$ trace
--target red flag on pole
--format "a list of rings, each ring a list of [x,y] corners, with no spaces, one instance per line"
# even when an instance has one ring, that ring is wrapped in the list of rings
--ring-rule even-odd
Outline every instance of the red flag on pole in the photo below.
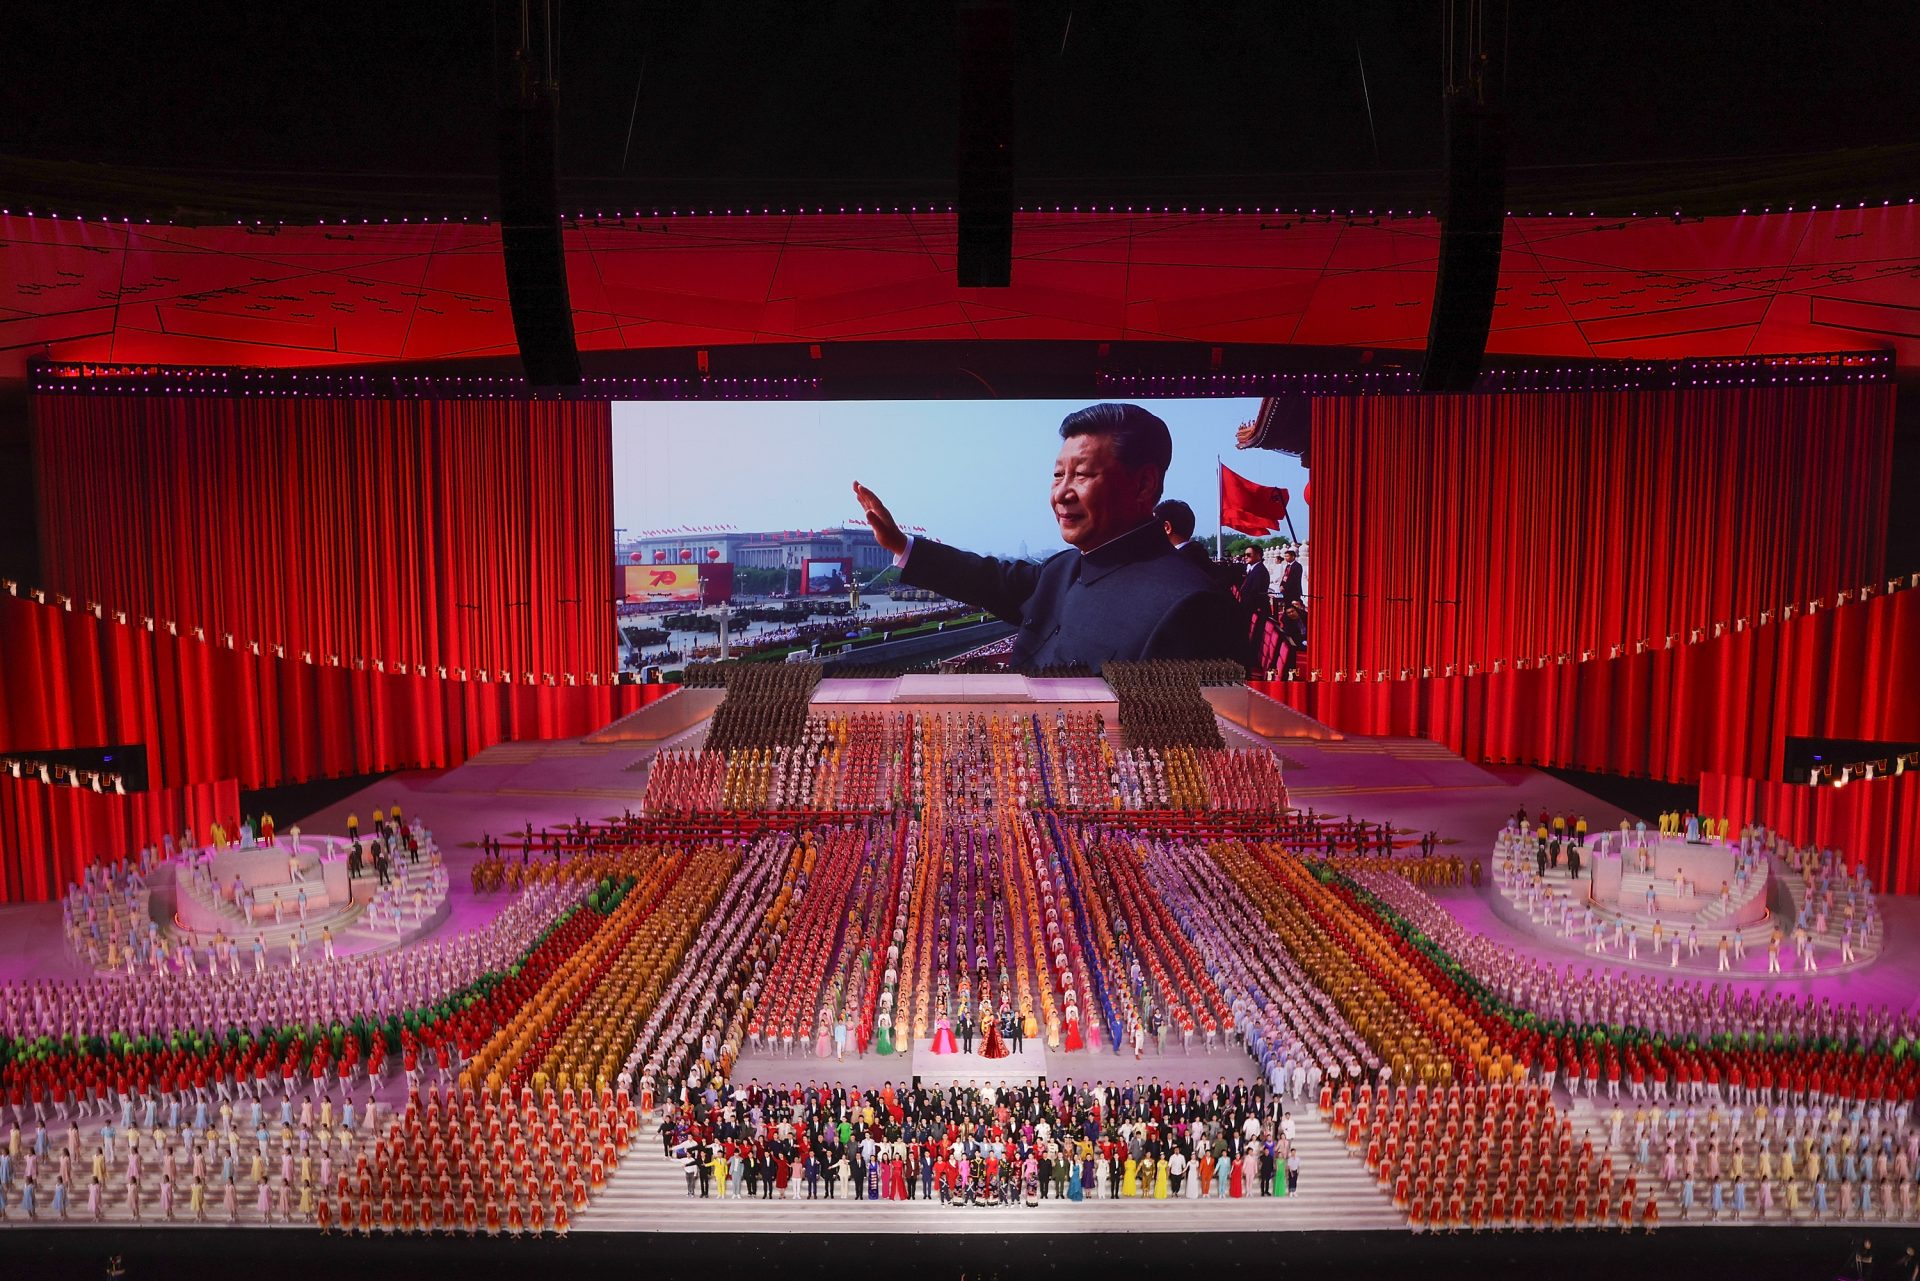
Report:
[[[1257,484],[1222,466],[1221,471],[1221,525],[1248,535],[1264,535],[1274,533],[1286,518],[1289,493],[1286,489]]]

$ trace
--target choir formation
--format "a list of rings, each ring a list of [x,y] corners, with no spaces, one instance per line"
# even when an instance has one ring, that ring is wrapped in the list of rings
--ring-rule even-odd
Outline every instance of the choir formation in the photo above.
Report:
[[[1919,1079],[1913,1016],[1679,978],[1555,969],[1466,929],[1417,883],[1449,878],[1431,851],[1401,859],[1365,825],[1290,812],[1272,755],[1196,741],[1189,700],[1146,671],[1123,747],[1097,715],[1069,711],[799,714],[791,676],[742,692],[719,748],[658,758],[641,813],[486,851],[474,887],[507,895],[496,922],[473,934],[371,955],[8,987],[0,1017],[0,1083],[10,1124],[0,1156],[0,1202],[9,1218],[126,1213],[400,1231],[561,1231],[625,1160],[673,1160],[691,1196],[1010,1202],[1118,1197],[1285,1197],[1299,1188],[1295,1125],[1327,1125],[1417,1228],[1653,1226],[1664,1198],[1689,1214],[1912,1217],[1920,1139],[1908,1110]],[[1077,1069],[1045,1084],[857,1089],[834,1081],[847,1057],[957,1054],[977,1037],[989,1059],[1034,1039]],[[1143,1082],[1136,1062],[1171,1046],[1245,1049],[1246,1078],[1193,1088]],[[810,1058],[819,1086],[775,1089],[737,1080],[745,1053]],[[130,911],[126,885],[101,886],[105,911]],[[628,1152],[657,1122],[661,1156]]]
[[[667,1155],[682,1165],[689,1197],[882,1201],[937,1200],[948,1205],[1037,1205],[1044,1200],[1287,1197],[1299,1188],[1300,1168],[1292,1143],[1294,1125],[1260,1086],[1166,1087],[1137,1080],[1117,1087],[1026,1083],[1018,1086],[881,1088],[745,1089],[706,1106],[687,1099],[666,1117],[660,1134]]]

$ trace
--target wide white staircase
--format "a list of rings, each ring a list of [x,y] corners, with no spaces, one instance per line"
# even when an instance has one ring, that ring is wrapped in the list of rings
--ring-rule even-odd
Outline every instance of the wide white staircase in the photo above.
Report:
[[[928,1200],[857,1202],[845,1198],[807,1202],[805,1184],[796,1174],[785,1200],[689,1198],[679,1163],[664,1156],[657,1125],[649,1120],[601,1193],[572,1221],[575,1229],[763,1233],[852,1231],[914,1233],[934,1232],[1217,1231],[1392,1229],[1407,1225],[1357,1156],[1349,1155],[1311,1108],[1294,1113],[1301,1167],[1300,1190],[1287,1198],[1128,1199],[1061,1202],[1048,1198],[1037,1207],[955,1207]]]
[[[1812,892],[1809,881],[1782,859],[1770,855],[1771,870],[1784,892],[1785,904],[1781,913],[1783,933],[1790,933],[1794,920]],[[1884,921],[1876,911],[1862,919],[1856,930],[1854,943],[1857,959],[1864,962],[1878,955],[1885,941]],[[1824,957],[1837,954],[1844,932],[1844,917],[1837,911],[1828,919],[1828,930],[1816,932],[1809,928]],[[1823,959],[1823,969],[1828,967]]]
[[[1658,1176],[1664,1148],[1657,1140],[1650,1148],[1650,1168],[1637,1167],[1633,1150],[1632,1123],[1633,1106],[1624,1098],[1621,1105],[1625,1114],[1621,1150],[1609,1149],[1611,1103],[1602,1096],[1591,1100],[1583,1097],[1573,1100],[1568,1110],[1576,1140],[1584,1130],[1592,1132],[1596,1153],[1605,1150],[1612,1156],[1617,1176],[1631,1171],[1637,1176],[1637,1196],[1642,1205],[1649,1194],[1657,1198],[1663,1227],[1678,1225],[1688,1226],[1731,1225],[1732,1194],[1727,1194],[1727,1211],[1717,1221],[1712,1214],[1708,1180],[1702,1175],[1696,1180],[1695,1203],[1691,1218],[1681,1221],[1678,1182],[1669,1185]],[[1772,1211],[1763,1218],[1759,1213],[1758,1178],[1753,1160],[1748,1161],[1748,1208],[1739,1223],[1781,1226],[1817,1223],[1811,1191],[1802,1175],[1801,1206],[1796,1215],[1787,1215],[1784,1190],[1777,1190]],[[1871,1213],[1856,1216],[1864,1223],[1880,1219],[1877,1202]],[[1832,1201],[1832,1218],[1838,1223],[1838,1192]]]

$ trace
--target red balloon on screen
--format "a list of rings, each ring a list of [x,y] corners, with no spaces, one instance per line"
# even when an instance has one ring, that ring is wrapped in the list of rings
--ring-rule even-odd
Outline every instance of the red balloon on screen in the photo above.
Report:
[[[656,550],[654,553],[654,561],[657,563],[665,562],[668,558],[667,553],[663,550]]]
[[[1310,482],[1303,483],[1302,490],[1302,503],[1311,506],[1311,487]]]
[[[683,561],[691,561],[693,558],[693,553],[691,549],[682,549],[680,553],[680,559]]]
[[[707,551],[707,558],[711,561],[718,561],[721,556],[720,550],[716,548],[709,548]]]
[[[635,551],[630,554],[630,563],[640,564],[643,558],[640,552]]]

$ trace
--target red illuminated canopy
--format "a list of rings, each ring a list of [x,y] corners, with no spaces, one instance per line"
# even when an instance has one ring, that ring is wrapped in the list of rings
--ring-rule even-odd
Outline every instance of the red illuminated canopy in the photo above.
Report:
[[[564,234],[576,331],[582,351],[886,339],[1133,340],[1421,349],[1433,295],[1438,222],[1426,216],[1026,213],[1016,216],[1014,286],[998,291],[955,287],[955,218],[942,212],[789,216],[696,216],[570,221]],[[151,364],[295,367],[509,356],[516,352],[497,229],[489,223],[184,226],[12,216],[0,217],[0,377],[21,378],[29,358]],[[1510,218],[1489,352],[1522,357],[1647,358],[1891,349],[1904,364],[1920,354],[1920,214],[1910,204],[1702,219]]]

